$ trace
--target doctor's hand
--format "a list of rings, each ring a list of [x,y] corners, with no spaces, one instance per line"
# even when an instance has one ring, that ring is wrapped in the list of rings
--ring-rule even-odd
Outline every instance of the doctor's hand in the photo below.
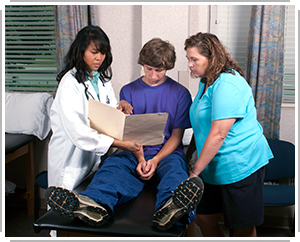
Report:
[[[133,141],[127,140],[123,141],[117,140],[115,139],[112,144],[113,147],[116,147],[125,151],[131,152],[135,152],[140,150],[141,148],[141,146],[137,143]]]
[[[133,111],[133,107],[127,102],[128,101],[122,100],[119,102],[119,106],[116,108],[126,114],[131,114],[133,113],[132,109]]]

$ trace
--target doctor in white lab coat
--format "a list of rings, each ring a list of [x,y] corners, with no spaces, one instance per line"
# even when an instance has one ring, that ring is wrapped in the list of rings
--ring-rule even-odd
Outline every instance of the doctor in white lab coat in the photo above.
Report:
[[[101,102],[129,113],[132,109],[131,105],[123,102],[118,105],[111,82],[107,76],[107,70],[111,63],[107,58],[111,55],[110,51],[109,40],[103,31],[98,26],[87,26],[79,32],[66,57],[67,62],[66,67],[58,76],[59,85],[51,110],[50,119],[51,117],[52,136],[49,143],[48,160],[48,186],[61,186],[71,190],[77,186],[90,174],[94,171],[99,168],[102,156],[108,151],[111,146],[132,152],[140,149],[139,144],[131,141],[120,141],[99,133],[90,127],[90,122],[88,118],[88,99],[92,98]],[[87,77],[80,81],[75,66],[83,67],[83,73],[87,73]],[[71,58],[72,55],[76,55],[77,59]],[[85,65],[78,65],[80,61]],[[82,60],[79,59],[81,52]],[[106,66],[103,71],[102,65]],[[86,43],[84,46],[82,38]],[[94,80],[94,87],[92,83]]]

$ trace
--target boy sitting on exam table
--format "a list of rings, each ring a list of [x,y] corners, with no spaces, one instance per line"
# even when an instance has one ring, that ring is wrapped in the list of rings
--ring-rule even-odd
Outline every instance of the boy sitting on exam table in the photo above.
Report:
[[[125,100],[133,106],[133,114],[140,114],[165,112],[169,114],[165,129],[165,139],[161,145],[145,146],[137,152],[132,153],[125,151],[107,158],[85,191],[79,194],[60,187],[51,187],[47,189],[48,204],[59,214],[81,218],[85,222],[93,226],[99,226],[105,223],[114,212],[114,207],[132,199],[139,195],[148,180],[156,181],[157,191],[155,212],[153,219],[153,226],[161,230],[167,230],[175,224],[184,225],[192,222],[195,218],[195,209],[200,201],[203,191],[203,184],[201,178],[197,177],[188,180],[187,165],[181,142],[185,128],[191,128],[189,117],[189,110],[192,100],[189,91],[183,86],[166,75],[166,72],[174,67],[176,56],[174,47],[169,42],[156,38],[146,43],[140,52],[138,63],[143,66],[145,75],[122,88],[120,94],[120,100]],[[66,203],[56,206],[62,200],[66,201]]]

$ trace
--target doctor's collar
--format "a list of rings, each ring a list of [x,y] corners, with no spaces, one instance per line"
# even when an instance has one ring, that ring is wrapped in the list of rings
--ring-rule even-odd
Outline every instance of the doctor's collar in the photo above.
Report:
[[[98,81],[100,76],[100,73],[97,71],[92,71],[93,80],[91,80],[91,77],[89,73],[87,73],[87,76],[90,81]]]

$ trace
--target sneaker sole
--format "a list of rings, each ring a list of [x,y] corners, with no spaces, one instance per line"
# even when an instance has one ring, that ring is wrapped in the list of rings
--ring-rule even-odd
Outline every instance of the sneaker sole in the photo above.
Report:
[[[194,210],[200,202],[203,194],[204,186],[201,178],[197,177],[193,177],[188,179],[184,181],[175,189],[174,194],[170,200],[163,206],[161,210],[159,210],[155,213],[153,221],[153,225],[159,229],[164,231],[169,229],[184,215]],[[162,220],[163,217],[169,213],[170,215],[163,222]]]
[[[46,191],[45,197],[46,197],[48,205],[52,208],[53,211],[61,216],[66,217],[78,217],[86,223],[90,225],[95,227],[99,226],[103,224],[107,221],[108,217],[107,211],[103,208],[99,206],[99,207],[94,204],[80,198],[76,193],[64,188],[60,187],[49,187]]]

